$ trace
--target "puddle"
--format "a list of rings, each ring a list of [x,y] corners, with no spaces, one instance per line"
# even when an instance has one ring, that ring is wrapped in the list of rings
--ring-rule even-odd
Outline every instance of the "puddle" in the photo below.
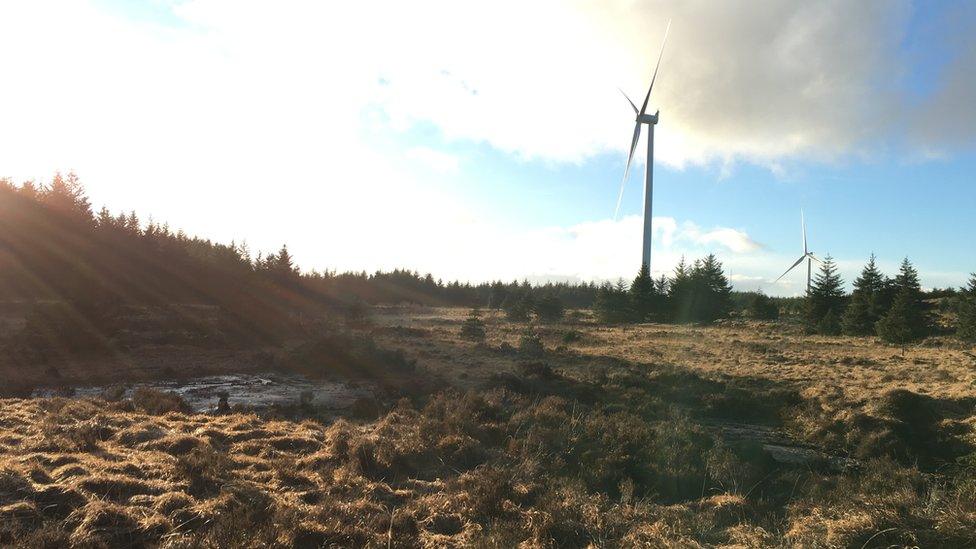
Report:
[[[265,408],[275,405],[291,405],[299,403],[303,396],[310,396],[310,404],[315,406],[336,409],[346,408],[358,399],[373,395],[372,387],[366,384],[352,385],[343,382],[309,379],[297,374],[277,373],[261,374],[233,374],[174,380],[164,380],[126,384],[124,398],[130,398],[136,388],[145,387],[179,394],[195,412],[215,411],[220,392],[228,393],[230,406],[241,405],[257,408]],[[88,386],[69,389],[74,397],[96,397],[102,394],[108,386]],[[32,397],[48,397],[65,394],[64,388],[34,390]]]

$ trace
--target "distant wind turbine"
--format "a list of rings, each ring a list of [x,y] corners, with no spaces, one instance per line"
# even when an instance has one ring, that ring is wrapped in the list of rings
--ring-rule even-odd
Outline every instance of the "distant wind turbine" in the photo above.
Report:
[[[651,255],[653,183],[653,145],[654,128],[659,118],[659,110],[652,115],[646,113],[649,100],[660,64],[671,24],[669,19],[665,33],[658,59],[653,73],[651,82],[643,103],[639,110],[634,103],[623,91],[619,90],[627,100],[636,115],[636,122],[624,175],[621,185],[614,215],[614,220],[618,216],[623,194],[643,124],[647,124],[649,128],[647,134],[647,154],[645,178],[644,211],[642,262],[650,271]]]
[[[812,268],[812,262],[815,261],[822,264],[823,262],[808,250],[807,237],[804,216],[801,209],[801,225],[803,245],[803,255],[779,277],[773,283],[777,282],[796,267],[802,263],[805,258],[807,261],[807,293],[809,294],[811,286]]]

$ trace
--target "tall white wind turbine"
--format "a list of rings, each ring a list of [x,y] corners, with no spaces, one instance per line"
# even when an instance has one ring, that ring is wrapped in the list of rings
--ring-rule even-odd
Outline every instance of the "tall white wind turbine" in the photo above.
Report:
[[[811,287],[812,267],[812,262],[815,261],[819,263],[824,263],[813,254],[808,248],[805,222],[803,213],[801,209],[801,224],[803,247],[803,255],[779,277],[773,283],[777,282],[796,267],[802,263],[806,258],[807,262],[807,293],[809,293]]]
[[[617,218],[624,190],[643,124],[647,124],[649,128],[647,134],[647,155],[645,176],[642,263],[650,269],[651,259],[653,183],[653,160],[654,128],[659,118],[659,110],[652,115],[646,113],[649,100],[660,64],[671,24],[669,20],[665,33],[658,60],[653,73],[651,82],[643,103],[639,110],[634,103],[624,92],[620,90],[632,108],[636,116],[636,123],[630,148],[624,176],[622,181],[615,211],[614,218]]]

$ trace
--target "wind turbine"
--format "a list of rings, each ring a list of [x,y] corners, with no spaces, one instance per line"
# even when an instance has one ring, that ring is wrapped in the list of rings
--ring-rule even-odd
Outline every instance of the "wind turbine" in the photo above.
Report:
[[[645,176],[642,262],[650,271],[651,257],[652,222],[653,178],[653,158],[654,128],[659,119],[659,110],[652,115],[646,113],[650,95],[656,78],[669,32],[671,22],[669,19],[658,59],[653,73],[651,82],[643,103],[639,110],[634,103],[623,91],[619,90],[627,100],[636,115],[636,123],[624,176],[621,185],[614,216],[615,220],[618,215],[623,193],[629,174],[630,169],[643,124],[647,124],[649,128],[647,134],[647,155]]]
[[[803,246],[803,253],[797,261],[778,278],[773,283],[777,282],[796,267],[802,263],[805,258],[807,261],[807,293],[809,294],[811,285],[812,269],[812,262],[815,261],[822,264],[823,262],[819,259],[811,252],[808,249],[807,239],[804,216],[801,209],[801,223]]]

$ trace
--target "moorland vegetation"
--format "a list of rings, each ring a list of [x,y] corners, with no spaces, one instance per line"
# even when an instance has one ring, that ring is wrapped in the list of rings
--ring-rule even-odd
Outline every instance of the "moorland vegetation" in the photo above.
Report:
[[[790,299],[732,291],[720,261],[712,254],[654,280],[644,267],[630,284],[445,283],[407,271],[373,274],[300,272],[287,248],[253,257],[244,244],[216,244],[128,214],[94,213],[77,178],[70,174],[43,185],[0,182],[0,375],[0,419],[0,544],[30,547],[443,546],[510,547],[666,546],[803,547],[971,546],[976,536],[976,353],[976,275],[964,289],[924,292],[912,263],[904,261],[895,279],[883,276],[872,257],[847,296],[833,260],[827,257],[806,297]],[[71,385],[100,370],[115,384],[144,373],[143,358],[162,364],[154,376],[189,377],[220,361],[229,372],[251,360],[256,368],[332,378],[370,387],[371,395],[342,410],[321,407],[299,396],[293,404],[256,409],[232,394],[212,413],[197,413],[176,395],[142,387],[128,393],[111,384],[96,398],[31,398],[33,386],[14,390],[17,380]]]

